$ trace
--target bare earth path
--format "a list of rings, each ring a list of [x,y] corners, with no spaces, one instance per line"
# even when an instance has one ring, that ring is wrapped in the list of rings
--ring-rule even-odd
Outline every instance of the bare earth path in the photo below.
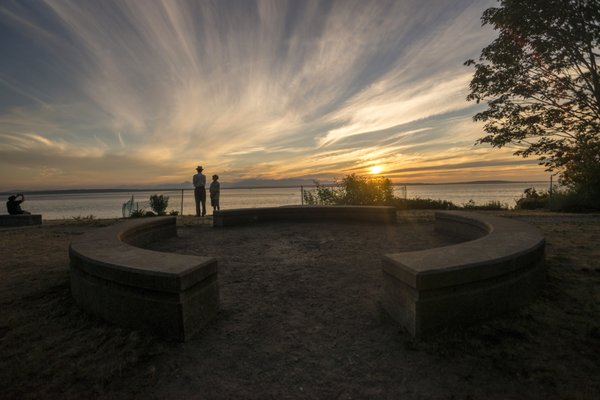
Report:
[[[148,334],[113,327],[80,311],[71,300],[68,285],[68,242],[76,235],[112,221],[93,221],[91,225],[71,221],[49,223],[38,229],[0,231],[0,354],[0,398],[102,398],[111,399],[328,398],[479,399],[596,399],[600,389],[597,373],[600,368],[600,227],[600,216],[566,216],[542,213],[507,214],[536,224],[548,238],[548,282],[541,297],[528,308],[459,332],[447,332],[426,340],[413,340],[379,312],[381,253],[447,245],[452,240],[434,235],[431,212],[412,212],[404,215],[398,227],[356,224],[308,223],[273,223],[216,230],[194,218],[181,218],[180,237],[152,245],[155,250],[214,256],[218,259],[222,309],[216,321],[188,343],[165,342]]]

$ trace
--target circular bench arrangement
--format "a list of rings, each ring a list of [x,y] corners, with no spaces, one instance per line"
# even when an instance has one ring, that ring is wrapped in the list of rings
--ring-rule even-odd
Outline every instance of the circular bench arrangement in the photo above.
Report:
[[[384,281],[383,308],[413,336],[436,332],[447,326],[468,324],[491,317],[529,302],[540,290],[544,274],[544,239],[534,227],[517,221],[465,212],[436,212],[436,230],[462,237],[467,241],[455,245],[419,251],[384,255],[382,264]],[[70,245],[72,294],[78,304],[108,321],[136,329],[149,329],[161,335],[185,341],[201,330],[206,323],[216,316],[219,305],[217,262],[214,258],[156,252],[135,247],[163,238],[176,235],[176,217],[133,219],[86,234]],[[301,221],[306,220],[348,220],[396,224],[396,209],[391,207],[335,206],[290,206],[216,211],[213,220],[213,226],[218,227],[273,220]]]

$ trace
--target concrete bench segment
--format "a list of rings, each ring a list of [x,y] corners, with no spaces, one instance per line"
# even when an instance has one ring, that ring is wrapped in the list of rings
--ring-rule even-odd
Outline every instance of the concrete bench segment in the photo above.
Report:
[[[396,215],[396,209],[393,207],[379,206],[285,206],[281,207],[252,208],[244,209],[237,209],[216,211],[213,216],[213,226],[220,227],[259,222],[274,221],[316,221],[324,220],[357,221],[379,223],[394,224],[397,222]]]
[[[0,227],[15,227],[37,225],[42,225],[42,215],[38,214],[20,214],[18,215],[0,215]]]
[[[118,224],[87,233],[71,243],[69,250],[70,260],[71,290],[75,301],[83,308],[110,322],[135,329],[147,329],[166,337],[184,341],[198,333],[206,323],[216,316],[219,306],[219,295],[217,275],[217,261],[213,258],[157,252],[136,247],[167,237],[176,236],[176,217],[157,217],[127,220]]]
[[[468,241],[455,245],[419,251],[390,254],[383,256],[384,293],[382,304],[387,313],[415,337],[436,332],[447,326],[465,325],[489,318],[519,307],[531,301],[539,292],[544,280],[544,239],[536,228],[523,222],[467,212],[452,212],[436,212],[436,230],[461,236]]]

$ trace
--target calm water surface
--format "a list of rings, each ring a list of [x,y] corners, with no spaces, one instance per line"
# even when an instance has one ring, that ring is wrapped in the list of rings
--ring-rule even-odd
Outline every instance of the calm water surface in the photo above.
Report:
[[[163,191],[104,193],[28,195],[22,208],[35,214],[42,214],[44,219],[53,219],[92,216],[99,218],[116,218],[122,216],[122,205],[133,197],[140,207],[151,208],[147,205],[150,195],[161,194],[169,197],[169,210],[182,211],[182,190]],[[547,190],[549,185],[545,182],[525,183],[477,184],[427,185],[406,186],[406,194],[408,198],[427,198],[449,200],[460,206],[472,199],[476,204],[483,204],[492,201],[498,201],[514,208],[516,198],[520,198],[525,188],[534,187],[538,190]],[[301,204],[301,195],[300,188],[258,188],[254,189],[221,189],[221,209],[264,207]],[[195,214],[195,208],[192,189],[183,191],[183,214]],[[401,195],[402,189],[395,186],[396,194]]]

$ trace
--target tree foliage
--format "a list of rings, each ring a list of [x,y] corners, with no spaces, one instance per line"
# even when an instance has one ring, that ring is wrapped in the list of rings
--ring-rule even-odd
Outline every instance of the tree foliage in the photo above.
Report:
[[[469,60],[464,64],[476,67],[467,100],[487,103],[487,109],[475,115],[474,120],[485,122],[486,135],[477,141],[497,147],[516,146],[515,154],[525,157],[536,155],[547,170],[560,172],[562,183],[574,188],[587,188],[600,193],[600,78],[598,62],[600,58],[600,2],[596,0],[500,0],[500,6],[487,9],[482,16],[483,25],[489,24],[500,33],[497,39],[483,49],[478,60]]]

